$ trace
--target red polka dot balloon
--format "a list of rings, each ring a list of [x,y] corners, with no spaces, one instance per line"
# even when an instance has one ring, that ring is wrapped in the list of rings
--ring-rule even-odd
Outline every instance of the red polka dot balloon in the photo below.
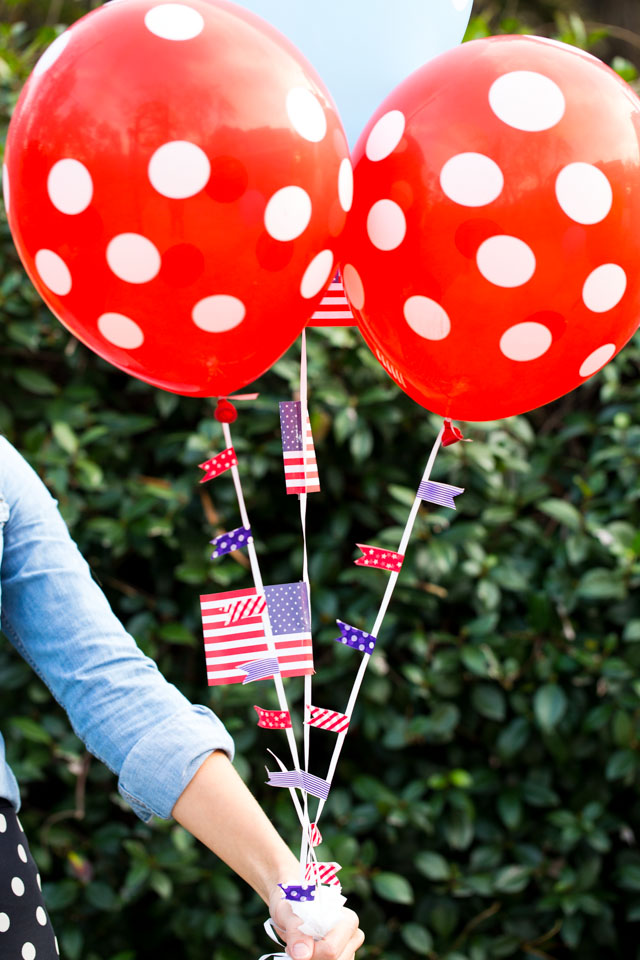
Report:
[[[357,146],[355,156],[355,200],[343,268],[346,291],[366,341],[393,378],[415,401],[443,416],[479,422],[531,410],[572,390],[605,365],[624,345],[639,325],[640,303],[640,101],[613,71],[583,51],[535,37],[500,37],[469,43],[432,61],[399,86],[376,113]]]
[[[335,108],[316,74],[289,42],[256,16],[222,0],[113,0],[64,32],[41,57],[22,94],[9,130],[3,190],[17,249],[38,291],[65,326],[96,353],[136,377],[176,393],[198,396],[227,395],[267,370],[300,333],[334,272],[338,244],[352,200],[353,182],[346,140]]]

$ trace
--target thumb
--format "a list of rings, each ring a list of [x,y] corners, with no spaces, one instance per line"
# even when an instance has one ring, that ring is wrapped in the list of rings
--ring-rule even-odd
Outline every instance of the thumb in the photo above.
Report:
[[[296,925],[287,926],[285,938],[287,947],[287,953],[295,960],[311,960],[314,949],[314,943],[313,939],[301,933]]]

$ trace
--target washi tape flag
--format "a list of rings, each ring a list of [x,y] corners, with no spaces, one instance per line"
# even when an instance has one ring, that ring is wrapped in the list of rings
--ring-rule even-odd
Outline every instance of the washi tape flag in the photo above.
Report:
[[[298,770],[290,771],[277,771],[273,772],[266,769],[269,777],[268,785],[285,788],[296,788],[305,791],[319,799],[326,800],[329,794],[330,788],[329,782],[307,772]]]
[[[238,669],[246,675],[242,682],[244,684],[272,678],[280,673],[278,658],[266,657],[264,658],[241,664]]]
[[[316,890],[313,884],[292,885],[278,884],[284,894],[284,899],[293,902],[303,902],[314,901]]]
[[[243,526],[228,532],[220,535],[210,542],[214,547],[214,551],[211,555],[211,559],[216,559],[229,553],[243,548],[253,541],[251,528]]]
[[[312,493],[320,491],[319,478],[315,451],[309,418],[307,418],[303,449],[301,401],[286,401],[279,404],[280,413],[286,492],[290,494]]]
[[[308,726],[315,727],[339,734],[347,731],[349,726],[349,719],[347,715],[314,706],[309,704],[310,717],[305,721]]]
[[[204,483],[218,476],[232,467],[238,465],[237,457],[234,448],[231,447],[198,466],[205,471],[205,476],[200,479],[200,483]]]
[[[357,322],[350,308],[339,271],[338,271],[317,309],[312,316],[309,325],[314,326],[355,326]]]
[[[306,865],[305,872],[305,879],[325,884],[337,886],[341,886],[337,873],[342,869],[340,864],[336,862],[321,862],[310,862]]]
[[[258,726],[264,729],[286,729],[292,727],[292,723],[290,713],[277,710],[273,711],[264,709],[254,704],[254,708],[258,715]]]
[[[266,609],[266,599],[261,596],[254,596],[247,599],[240,600],[234,603],[230,604],[226,624],[231,624],[236,623],[243,619],[262,615]]]
[[[424,501],[437,505],[447,507],[455,510],[456,506],[453,499],[463,493],[465,488],[461,488],[447,484],[431,481],[424,481],[420,483],[417,496]]]
[[[316,847],[322,844],[323,840],[321,833],[319,829],[315,823],[310,823],[310,840],[312,847]]]
[[[376,646],[377,638],[342,621],[336,620],[342,635],[338,638],[335,638],[336,642],[346,645],[361,652],[371,654]]]
[[[404,555],[402,554],[369,545],[364,545],[359,543],[355,545],[361,550],[363,555],[354,561],[356,565],[360,566],[377,567],[375,568],[391,571],[400,571],[404,560]]]
[[[299,582],[264,587],[267,609],[265,615],[250,607],[243,608],[238,619],[231,623],[227,622],[234,606],[241,601],[255,600],[258,595],[255,588],[250,588],[200,596],[208,685],[242,683],[247,675],[238,669],[244,664],[270,655],[265,632],[264,616],[268,613],[281,675],[287,677],[308,675],[314,672],[309,609],[306,584]]]

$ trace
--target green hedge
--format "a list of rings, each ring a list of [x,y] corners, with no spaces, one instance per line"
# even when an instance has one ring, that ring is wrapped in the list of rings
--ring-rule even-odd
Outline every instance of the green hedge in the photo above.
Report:
[[[636,341],[596,378],[564,400],[528,416],[466,429],[474,441],[443,451],[433,476],[468,488],[456,512],[424,508],[363,692],[323,823],[326,857],[343,863],[344,887],[368,934],[363,958],[465,960],[639,957],[635,924],[640,918],[640,802],[640,645],[638,483],[640,456],[640,353]],[[292,845],[298,835],[288,798],[264,787],[263,763],[274,736],[256,729],[252,689],[206,687],[199,624],[198,593],[248,584],[247,570],[230,559],[211,564],[207,540],[238,521],[232,486],[224,477],[201,489],[197,464],[222,444],[210,405],[161,393],[118,373],[80,346],[50,317],[23,276],[4,221],[0,226],[0,429],[26,454],[48,484],[116,611],[144,649],[188,696],[218,710],[237,739],[239,769]],[[0,721],[24,795],[23,819],[44,877],[47,901],[67,960],[142,960],[173,955],[193,960],[244,960],[268,949],[261,927],[265,909],[232,874],[173,824],[142,825],[120,801],[113,776],[86,754],[46,690],[4,640],[0,644]],[[354,330],[310,332],[311,405],[323,492],[310,499],[309,534],[317,664],[315,702],[342,709],[358,660],[332,642],[335,617],[370,626],[386,583],[384,574],[353,566],[355,541],[396,545],[438,423],[393,387]],[[299,578],[301,558],[297,503],[284,495],[276,401],[290,397],[297,371],[295,348],[260,383],[260,401],[243,410],[234,433],[252,522],[268,583]],[[24,38],[5,32],[0,96],[6,116],[25,71]],[[323,776],[332,741],[320,732],[313,739],[313,770]],[[288,684],[299,704],[300,680]],[[272,693],[266,687],[259,700],[268,707]]]

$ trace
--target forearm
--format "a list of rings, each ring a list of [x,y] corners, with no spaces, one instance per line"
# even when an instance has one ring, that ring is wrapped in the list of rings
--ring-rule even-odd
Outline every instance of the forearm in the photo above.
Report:
[[[179,798],[173,810],[174,818],[209,848],[235,872],[251,885],[267,904],[277,883],[297,876],[299,864],[237,773],[226,755],[216,751],[207,758]]]

